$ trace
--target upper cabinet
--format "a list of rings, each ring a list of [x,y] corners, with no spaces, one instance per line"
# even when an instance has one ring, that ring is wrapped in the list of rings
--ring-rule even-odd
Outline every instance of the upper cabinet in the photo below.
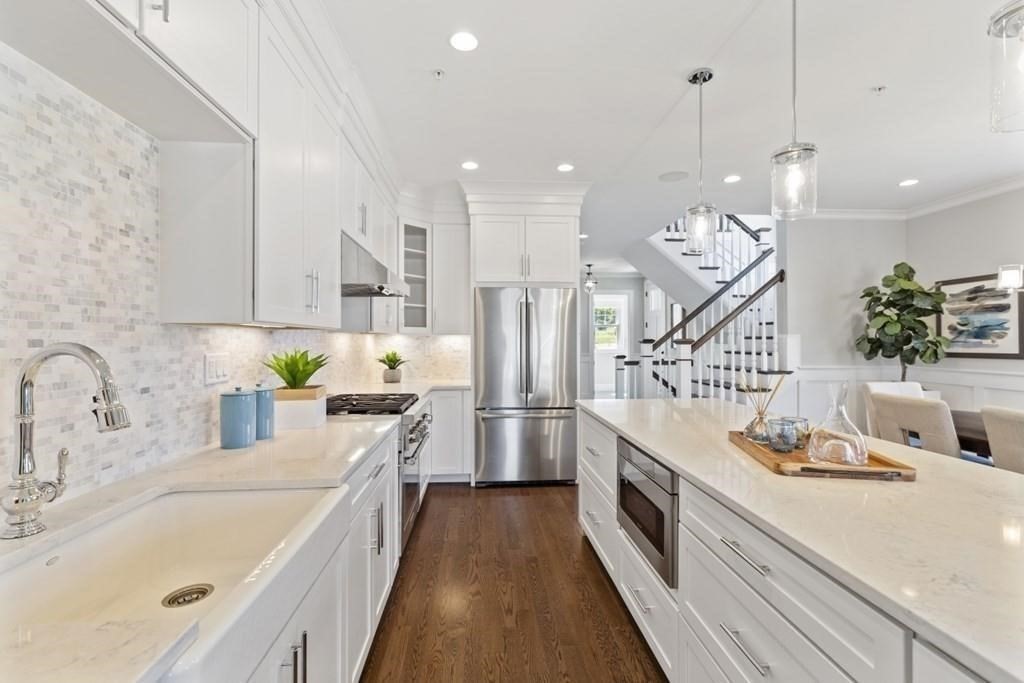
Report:
[[[122,21],[133,28],[138,28],[139,24],[140,4],[139,0],[100,0],[100,3],[112,12]]]
[[[474,280],[479,283],[542,283],[575,286],[578,275],[579,252],[577,218],[562,216],[475,216],[473,220]]]
[[[409,289],[409,295],[401,301],[401,332],[415,334],[430,334],[433,320],[432,279],[432,260],[434,255],[431,237],[431,225],[424,223],[402,219],[400,229],[401,252],[400,257],[402,265],[401,274]]]
[[[471,222],[472,283],[486,286],[515,285],[521,283],[544,286],[577,287],[579,267],[579,232],[581,207],[590,183],[569,182],[512,183],[480,181],[462,182]]]
[[[250,133],[257,134],[257,83],[259,32],[259,9],[256,0],[159,0],[155,2],[142,2],[138,34],[177,68],[188,80],[205,93]],[[107,0],[118,13],[130,13],[127,0]]]
[[[336,328],[340,326],[340,208],[336,190],[340,183],[340,133],[328,111],[298,67],[281,36],[267,20],[261,23],[260,66],[260,134],[256,141],[257,211],[254,246],[255,266],[255,321],[299,326]]]
[[[470,334],[471,288],[470,265],[470,238],[468,225],[448,224],[433,224],[432,229],[432,333],[437,334]]]

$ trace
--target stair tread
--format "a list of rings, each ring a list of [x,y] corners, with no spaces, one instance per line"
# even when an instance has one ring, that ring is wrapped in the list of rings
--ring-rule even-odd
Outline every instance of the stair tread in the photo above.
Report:
[[[773,340],[776,338],[772,335],[764,336],[756,335],[751,336],[744,336],[743,339],[748,340]]]
[[[701,270],[720,270],[721,266],[699,266],[698,269]]]
[[[730,390],[732,389],[732,384],[730,381],[714,380],[706,380],[691,380],[691,384],[701,384],[705,386]],[[744,389],[737,387],[737,392],[742,393],[765,393],[772,390],[767,387],[756,387],[748,389]]]
[[[725,350],[724,354],[747,355],[755,354],[759,355],[764,354],[770,356],[774,355],[774,351],[763,351],[747,350],[741,351]]]

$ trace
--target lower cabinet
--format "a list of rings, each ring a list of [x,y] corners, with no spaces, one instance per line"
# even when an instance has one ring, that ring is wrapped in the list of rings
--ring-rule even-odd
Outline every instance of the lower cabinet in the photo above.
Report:
[[[659,577],[651,568],[620,529],[619,534],[620,558],[617,585],[619,592],[662,668],[670,680],[675,680],[678,639],[677,633],[679,613],[672,595]]]
[[[912,650],[912,683],[981,683],[982,679],[975,676],[925,643],[915,639]]]
[[[431,476],[440,475],[468,475],[471,469],[465,460],[464,438],[466,414],[465,399],[469,392],[461,390],[432,391],[431,398],[433,419],[430,442],[432,447],[430,471]]]
[[[684,619],[680,616],[678,626],[679,638],[676,682],[681,683],[729,683],[729,680],[715,663],[711,656]]]
[[[342,647],[341,621],[338,617],[342,603],[342,587],[338,579],[345,561],[346,539],[332,557],[298,607],[273,645],[249,680],[253,683],[280,683],[284,681],[300,681],[304,683],[316,681],[339,681],[344,667],[344,653]]]

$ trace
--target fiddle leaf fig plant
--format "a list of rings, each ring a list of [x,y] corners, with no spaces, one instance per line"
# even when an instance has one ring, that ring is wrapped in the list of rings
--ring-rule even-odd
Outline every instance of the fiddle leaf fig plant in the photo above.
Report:
[[[402,365],[409,361],[404,360],[397,351],[392,350],[385,353],[385,354],[376,360],[384,365],[390,370],[398,369]]]
[[[887,359],[899,359],[901,367],[901,382],[906,380],[908,368],[919,360],[923,363],[935,364],[945,357],[950,340],[934,332],[926,321],[941,312],[947,296],[936,287],[926,288],[915,280],[916,272],[908,263],[900,262],[894,266],[892,274],[882,277],[881,286],[871,286],[864,289],[859,298],[866,300],[864,307],[867,317],[864,331],[855,341],[856,348],[868,361],[880,356]]]
[[[272,354],[270,360],[264,361],[264,365],[280,377],[288,389],[300,389],[306,387],[307,383],[315,373],[328,364],[328,356],[322,354],[311,357],[309,350],[296,350],[278,355]]]

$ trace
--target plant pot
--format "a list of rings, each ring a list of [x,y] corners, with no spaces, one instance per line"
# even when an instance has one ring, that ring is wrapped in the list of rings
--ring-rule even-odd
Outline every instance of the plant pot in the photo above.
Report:
[[[326,423],[326,388],[323,384],[296,389],[279,388],[275,390],[275,430],[310,429],[320,427]]]
[[[397,383],[401,382],[402,376],[402,372],[401,368],[397,368],[393,369],[385,369],[383,372],[383,383]]]

